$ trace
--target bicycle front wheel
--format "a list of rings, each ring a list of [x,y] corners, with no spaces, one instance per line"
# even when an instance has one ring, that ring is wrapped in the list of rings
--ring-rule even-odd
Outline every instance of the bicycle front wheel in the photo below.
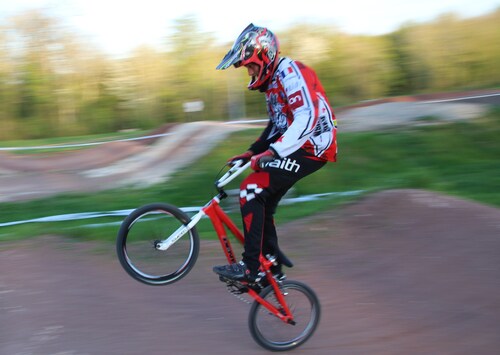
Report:
[[[273,351],[286,351],[298,347],[309,339],[316,329],[320,319],[320,303],[316,295],[312,289],[303,283],[296,281],[283,281],[282,287],[281,291],[285,297],[286,302],[293,316],[294,325],[285,323],[266,309],[259,303],[256,300],[252,305],[249,316],[249,326],[251,334],[254,339],[258,344],[267,349]],[[260,296],[280,309],[281,307],[276,298],[274,290],[271,285],[261,291]]]
[[[129,275],[138,281],[151,285],[164,285],[172,283],[184,277],[193,267],[198,256],[199,248],[199,238],[196,228],[193,228],[168,249],[164,251],[156,249],[156,243],[167,238],[181,226],[189,223],[190,219],[188,215],[175,206],[161,203],[156,203],[143,206],[133,211],[123,222],[119,231],[116,245],[117,255],[122,266]]]

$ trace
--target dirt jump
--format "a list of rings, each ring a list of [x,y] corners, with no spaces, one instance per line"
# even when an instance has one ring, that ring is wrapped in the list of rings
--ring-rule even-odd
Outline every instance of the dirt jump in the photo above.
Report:
[[[170,174],[187,166],[233,132],[255,126],[244,122],[220,122],[202,121],[175,125],[169,124],[156,132],[164,135],[155,139],[110,142],[84,149],[38,154],[15,154],[0,147],[0,202],[29,200],[77,191],[83,192],[96,191],[128,186],[145,186],[167,181]],[[428,124],[425,119],[432,118],[434,123],[441,121],[467,120],[482,116],[488,109],[489,104],[500,104],[500,90],[483,90],[456,94],[409,96],[370,101],[353,106],[340,108],[336,112],[340,132],[346,132],[387,129],[396,126],[406,126]]]
[[[498,354],[500,347],[500,209],[422,190],[394,190],[371,194],[357,201],[309,218],[278,226],[281,247],[296,265],[286,271],[289,279],[304,282],[315,290],[322,304],[322,318],[315,335],[292,353],[317,355]],[[217,241],[203,241],[197,263],[189,275],[172,285],[156,287],[141,284],[129,277],[119,264],[112,243],[86,243],[51,235],[22,241],[0,243],[0,355],[105,355],[262,354],[269,353],[252,341],[247,324],[249,305],[230,294],[212,271],[212,266],[224,263],[224,256]],[[156,156],[143,144],[121,144],[119,148],[100,148],[97,160],[81,153],[78,163],[64,154],[51,156],[42,164],[24,156],[14,157],[5,152],[0,158],[0,197],[5,201],[39,198],[67,191],[90,191],[127,175],[135,185],[141,183],[140,171],[156,169],[156,176],[165,176],[174,165],[168,166],[168,142],[159,140],[151,146],[163,146],[164,155]],[[375,108],[371,111],[346,111],[338,116],[345,117],[345,130],[355,130],[364,125],[367,117],[380,117],[381,113]],[[217,141],[208,137],[229,133],[220,129],[221,125],[182,127],[196,130],[192,143]],[[131,166],[140,173],[132,175],[126,173]],[[391,114],[395,116],[398,105],[391,105]],[[470,106],[471,111],[483,110],[482,106]],[[187,156],[190,144],[183,146]]]

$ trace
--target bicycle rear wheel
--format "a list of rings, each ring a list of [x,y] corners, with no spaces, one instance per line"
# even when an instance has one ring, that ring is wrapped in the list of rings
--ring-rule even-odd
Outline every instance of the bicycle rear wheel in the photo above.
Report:
[[[155,243],[168,237],[181,226],[189,223],[190,219],[184,212],[175,206],[161,203],[156,203],[143,206],[135,210],[123,221],[117,237],[116,249],[119,260],[122,266],[130,276],[139,281],[149,285],[164,285],[172,283],[184,277],[192,268],[197,260],[199,249],[199,238],[196,228],[193,228],[168,249],[164,251],[155,249]]]
[[[312,289],[303,283],[296,281],[283,281],[282,289],[286,302],[292,313],[295,325],[287,324],[271,313],[256,301],[252,305],[249,316],[249,327],[252,336],[257,343],[268,350],[277,351],[285,351],[290,350],[299,346],[305,342],[311,337],[318,325],[321,311],[319,301],[316,295]],[[277,300],[272,285],[261,291],[260,296],[276,306],[279,310],[280,306]]]

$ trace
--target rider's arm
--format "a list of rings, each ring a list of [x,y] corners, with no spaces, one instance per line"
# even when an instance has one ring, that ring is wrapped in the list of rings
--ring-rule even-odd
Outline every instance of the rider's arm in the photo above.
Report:
[[[275,142],[279,137],[278,133],[273,135],[270,133],[273,132],[273,124],[271,120],[270,119],[267,126],[264,130],[258,139],[249,147],[249,151],[253,152],[254,155],[262,153],[268,149],[271,143]]]
[[[318,97],[313,87],[314,83],[317,79],[314,73],[309,69],[304,67],[299,63],[291,62],[289,71],[287,67],[283,72],[287,75],[282,75],[281,79],[286,96],[288,104],[293,115],[293,121],[284,133],[273,143],[269,145],[280,157],[285,157],[291,154],[303,146],[313,133],[318,119]]]
[[[270,134],[272,130],[272,124],[270,119],[268,125],[264,130],[258,139],[249,147],[247,151],[241,154],[234,156],[227,161],[232,162],[239,160],[248,161],[251,157],[262,153],[269,149],[269,145],[279,137],[277,136],[270,140],[266,139]]]

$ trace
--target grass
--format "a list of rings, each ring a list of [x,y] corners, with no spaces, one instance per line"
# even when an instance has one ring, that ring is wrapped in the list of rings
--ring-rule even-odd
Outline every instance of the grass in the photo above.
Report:
[[[500,110],[496,109],[486,116],[478,120],[416,127],[408,129],[400,128],[383,132],[339,133],[339,158],[337,163],[327,165],[320,171],[306,178],[295,186],[294,193],[300,195],[338,191],[364,190],[369,191],[399,188],[422,188],[470,199],[500,207]],[[215,193],[213,181],[227,158],[246,149],[251,141],[259,134],[260,128],[234,133],[230,138],[187,169],[177,173],[168,182],[144,189],[123,189],[78,195],[74,194],[21,203],[5,203],[0,205],[0,223],[68,213],[131,209],[147,203],[163,201],[180,206],[199,206],[205,204]],[[50,223],[36,223],[0,228],[0,241],[35,236],[43,234],[58,234],[80,239],[85,238],[114,241],[121,218],[98,218],[100,219]],[[277,224],[307,216],[351,200],[356,197],[326,198],[322,200],[280,207],[277,216]],[[211,237],[209,222],[203,220],[201,236]],[[87,226],[101,223],[115,223],[102,226]],[[239,221],[238,213],[234,213],[235,221]],[[239,186],[235,181],[232,188]]]

